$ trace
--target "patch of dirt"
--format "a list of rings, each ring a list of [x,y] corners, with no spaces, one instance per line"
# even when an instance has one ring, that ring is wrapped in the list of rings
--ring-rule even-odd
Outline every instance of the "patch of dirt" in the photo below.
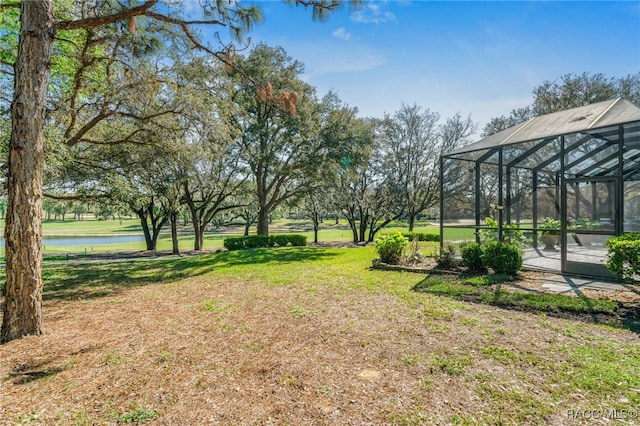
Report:
[[[406,294],[410,301],[363,283],[361,288],[344,284],[339,276],[330,276],[323,282],[264,285],[255,276],[244,280],[223,273],[125,289],[120,293],[97,298],[44,300],[44,322],[48,330],[43,336],[28,337],[0,345],[0,426],[26,423],[43,425],[118,424],[134,420],[152,425],[252,425],[331,425],[450,424],[462,418],[477,424],[496,424],[506,419],[513,424],[576,424],[562,416],[567,408],[587,406],[582,395],[562,394],[554,413],[521,412],[525,407],[547,404],[548,380],[554,378],[557,348],[584,344],[583,335],[571,336],[573,324],[556,318],[541,319],[536,315],[498,310],[491,306],[457,303]],[[612,347],[637,344],[637,335],[628,331],[590,327],[582,331]],[[524,360],[507,363],[487,355],[486,348],[509,351]],[[305,274],[322,274],[323,270],[305,268]],[[527,396],[527,404],[519,404],[513,397]],[[407,277],[396,289],[406,292]]]

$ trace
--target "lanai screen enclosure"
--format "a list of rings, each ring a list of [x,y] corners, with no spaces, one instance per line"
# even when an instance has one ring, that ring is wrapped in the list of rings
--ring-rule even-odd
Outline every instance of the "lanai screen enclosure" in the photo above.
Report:
[[[611,237],[629,231],[640,231],[640,108],[625,99],[616,99],[537,117],[441,156],[441,198],[440,213],[441,241],[481,241],[487,216],[498,222],[498,239],[504,239],[510,227],[522,230],[525,236],[524,261],[526,267],[600,277],[612,277],[604,265],[607,252],[604,242]],[[547,236],[557,234],[557,241],[543,243],[543,232]]]

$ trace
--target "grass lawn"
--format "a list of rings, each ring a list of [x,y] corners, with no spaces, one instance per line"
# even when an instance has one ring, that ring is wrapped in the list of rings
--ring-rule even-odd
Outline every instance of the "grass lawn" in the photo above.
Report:
[[[139,219],[133,218],[125,218],[121,220],[97,220],[92,218],[88,218],[83,220],[48,220],[43,221],[43,235],[90,235],[103,234],[101,235],[132,233],[142,233],[142,228]]]
[[[279,424],[312,425],[370,424],[557,425],[594,424],[588,410],[624,418],[615,424],[636,424],[640,398],[640,348],[637,331],[623,323],[607,325],[593,323],[587,307],[596,306],[605,313],[612,306],[606,302],[570,303],[565,308],[560,298],[526,310],[511,309],[518,301],[482,299],[490,278],[445,281],[440,277],[368,269],[375,255],[372,247],[343,249],[302,247],[223,252],[191,257],[107,264],[45,266],[44,317],[47,332],[42,336],[25,338],[0,345],[1,424],[83,425],[129,423],[170,424]],[[585,315],[570,319],[555,314],[564,309]]]
[[[114,236],[132,234],[143,235],[139,220],[135,219],[111,220],[102,221],[88,219],[80,221],[44,221],[43,226],[43,235],[48,236]],[[84,245],[56,245],[54,240],[46,240],[43,248],[45,257],[49,258],[67,254],[72,255],[122,251],[133,251],[146,250],[144,241],[137,242],[97,243],[89,238]],[[344,220],[337,224],[332,219],[322,224],[318,236],[319,242],[349,242],[353,239],[351,232]],[[282,220],[273,221],[270,228],[272,233],[295,233],[307,236],[307,241],[312,242],[314,237],[311,222],[303,220]],[[204,245],[205,249],[219,248],[223,246],[223,239],[229,236],[240,236],[244,231],[242,227],[235,226],[217,229],[205,234]],[[191,234],[192,230],[188,224],[179,237],[179,249],[185,251],[193,249],[194,239]],[[160,236],[157,246],[158,250],[172,250],[171,236],[165,233]],[[415,232],[439,233],[438,227],[428,226],[425,222],[415,228]],[[389,233],[395,231],[407,232],[407,228],[395,227],[382,230],[379,234]],[[0,256],[4,256],[4,247],[0,246]],[[250,233],[255,234],[255,226]]]

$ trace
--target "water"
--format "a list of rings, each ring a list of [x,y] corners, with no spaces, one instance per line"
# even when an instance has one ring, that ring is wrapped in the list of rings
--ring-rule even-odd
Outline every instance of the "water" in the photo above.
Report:
[[[43,245],[68,246],[86,246],[108,244],[139,242],[144,242],[144,236],[140,235],[128,235],[126,236],[100,236],[78,237],[44,237],[42,241]]]

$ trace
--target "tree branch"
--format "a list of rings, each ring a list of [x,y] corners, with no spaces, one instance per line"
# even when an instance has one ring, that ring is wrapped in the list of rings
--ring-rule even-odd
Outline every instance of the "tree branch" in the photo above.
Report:
[[[120,12],[111,15],[94,17],[70,21],[63,21],[59,22],[54,26],[58,30],[69,30],[93,27],[98,26],[105,25],[124,20],[139,15],[143,15],[160,0],[149,0],[137,7],[126,9]]]
[[[100,122],[109,116],[113,115],[113,112],[110,111],[106,112],[101,112],[83,126],[74,136],[70,138],[66,141],[66,145],[71,146],[77,144],[82,137],[90,130],[94,127]]]
[[[159,21],[168,23],[179,26],[191,43],[198,49],[210,54],[220,61],[224,64],[230,67],[241,75],[255,86],[257,86],[257,82],[232,63],[227,55],[222,52],[216,52],[201,43],[190,30],[189,25],[194,24],[208,24],[212,25],[229,26],[225,23],[217,20],[199,21],[184,21],[164,15],[149,11],[148,11],[143,14]]]

